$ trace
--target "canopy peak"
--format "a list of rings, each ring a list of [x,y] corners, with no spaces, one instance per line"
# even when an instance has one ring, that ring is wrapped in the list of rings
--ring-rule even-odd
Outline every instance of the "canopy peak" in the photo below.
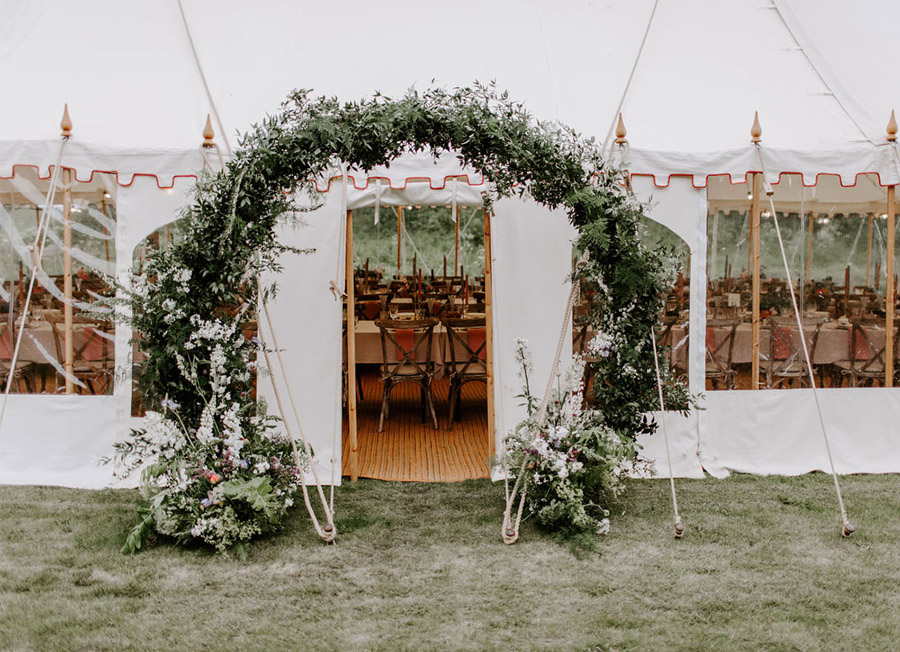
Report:
[[[62,131],[61,135],[65,138],[71,137],[73,124],[70,116],[67,103],[64,106],[64,112],[60,124]]]
[[[623,145],[627,143],[626,137],[627,133],[623,119],[621,111],[618,115],[618,119],[616,129],[616,144]]]
[[[205,125],[202,133],[204,140],[202,146],[209,147],[214,145],[214,137],[215,133],[211,121],[211,117],[208,112]]]
[[[758,115],[758,111],[754,111],[754,120],[751,129],[751,142],[755,143],[759,143],[761,140],[762,129],[760,124]]]

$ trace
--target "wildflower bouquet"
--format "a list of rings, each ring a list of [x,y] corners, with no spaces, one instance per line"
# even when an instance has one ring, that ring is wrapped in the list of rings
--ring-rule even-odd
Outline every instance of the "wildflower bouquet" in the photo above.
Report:
[[[601,411],[584,407],[584,379],[585,361],[581,355],[574,355],[568,369],[556,377],[556,385],[551,391],[543,421],[539,421],[539,401],[531,392],[532,363],[526,340],[516,339],[516,356],[524,391],[520,397],[525,400],[528,416],[506,436],[504,456],[501,461],[511,481],[518,481],[527,486],[527,510],[544,527],[566,535],[605,534],[610,530],[608,502],[620,492],[623,477],[638,468],[651,473],[650,464],[638,458],[639,447],[634,438],[621,436],[606,424]],[[609,337],[600,332],[588,346],[592,355],[610,355]]]
[[[251,398],[252,373],[256,366],[257,338],[247,340],[235,320],[207,319],[186,312],[169,298],[162,300],[159,317],[170,331],[181,332],[184,344],[174,353],[175,381],[169,383],[172,393],[159,402],[157,411],[147,411],[144,427],[116,446],[117,474],[127,475],[142,467],[141,492],[145,504],[139,509],[140,521],[128,536],[122,551],[135,553],[154,532],[182,543],[197,541],[223,552],[233,550],[242,555],[245,544],[255,537],[277,530],[302,480],[301,466],[308,467],[308,461],[277,428],[277,419],[265,416],[264,409]],[[161,284],[171,281],[180,286],[190,281],[190,273],[183,270],[172,272],[157,267],[151,281],[146,275],[134,279],[136,300],[145,295],[149,303],[137,316],[144,320],[155,318],[151,309]]]

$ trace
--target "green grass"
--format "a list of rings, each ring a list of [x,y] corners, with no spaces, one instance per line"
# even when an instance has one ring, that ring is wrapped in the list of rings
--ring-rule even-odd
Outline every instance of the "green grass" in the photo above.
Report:
[[[678,481],[679,499],[687,529],[685,540],[672,539],[668,486],[664,480],[634,481],[612,518],[612,533],[600,542],[598,552],[577,554],[525,524],[519,544],[506,548],[499,539],[503,485],[477,481],[450,485],[394,484],[366,481],[341,487],[337,495],[339,544],[330,547],[317,542],[301,506],[280,535],[252,546],[246,561],[161,544],[130,558],[118,553],[137,504],[135,491],[88,491],[27,487],[0,487],[0,650],[654,650],[896,650],[900,636],[900,476],[856,476],[843,479],[848,508],[860,530],[851,540],[842,540],[830,477],[819,474],[797,478],[736,477],[728,480]]]

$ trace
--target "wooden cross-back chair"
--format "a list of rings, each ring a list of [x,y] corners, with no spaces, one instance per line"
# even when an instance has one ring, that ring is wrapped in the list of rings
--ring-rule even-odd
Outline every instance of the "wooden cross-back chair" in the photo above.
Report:
[[[0,363],[0,391],[4,390],[8,380],[15,343],[14,330],[10,328],[8,315],[0,315]],[[17,362],[13,374],[14,383],[11,388],[18,388],[20,392],[23,384],[27,393],[33,393],[33,387],[31,375],[32,362]]]
[[[400,319],[380,319],[375,322],[379,329],[382,347],[381,381],[383,385],[383,397],[378,432],[382,432],[384,420],[390,416],[390,395],[393,388],[401,383],[410,382],[420,385],[421,402],[420,407],[423,422],[429,413],[434,423],[434,429],[438,428],[431,390],[431,386],[435,372],[435,365],[432,356],[433,334],[437,321],[433,319],[410,320]]]
[[[877,349],[871,342],[866,325],[857,319],[851,322],[849,342],[848,360],[838,361],[833,364],[835,371],[834,383],[839,386],[843,384],[843,380],[847,379],[851,387],[864,386],[873,386],[884,383],[885,371],[885,343]],[[896,363],[898,340],[900,333],[900,328],[895,328],[893,335],[893,342],[894,354]]]
[[[706,379],[711,381],[714,389],[719,389],[719,384],[723,382],[725,389],[734,389],[736,372],[733,366],[733,355],[736,331],[740,321],[739,319],[714,319],[707,321],[706,342],[706,374]],[[723,336],[719,337],[717,332],[722,332]]]
[[[109,326],[76,314],[73,318],[73,324],[83,325],[83,340],[80,345],[74,346],[73,367],[73,376],[85,385],[91,394],[106,394],[110,392],[114,370],[112,351],[114,343],[97,333],[105,332]],[[55,314],[47,314],[44,318],[50,324],[53,334],[58,362],[62,367],[65,363],[65,321],[63,316]]]
[[[798,337],[806,337],[806,328],[813,328],[811,339],[808,339],[808,350],[814,373],[818,370],[815,364],[815,354],[821,329],[826,320],[822,319],[802,319],[803,332],[797,333],[796,320],[792,317],[770,317],[769,321],[769,348],[766,367],[766,387],[771,389],[788,386],[805,387],[809,385],[809,369]]]
[[[461,395],[463,385],[469,382],[476,381],[487,383],[488,377],[486,355],[486,317],[481,317],[444,319],[442,323],[447,333],[450,362],[447,372],[449,377],[449,411],[448,430],[452,429],[453,421],[460,418]]]

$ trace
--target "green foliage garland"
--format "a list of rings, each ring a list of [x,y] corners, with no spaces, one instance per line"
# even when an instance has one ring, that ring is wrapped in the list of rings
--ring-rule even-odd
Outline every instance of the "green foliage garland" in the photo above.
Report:
[[[277,114],[266,118],[241,140],[238,151],[221,172],[199,179],[192,205],[185,209],[186,238],[149,258],[144,274],[136,278],[131,305],[133,326],[140,334],[139,347],[148,356],[137,381],[151,415],[149,426],[118,447],[119,458],[132,467],[152,458],[141,479],[146,507],[125,548],[135,551],[154,531],[182,542],[201,541],[223,551],[244,546],[251,538],[277,529],[297,487],[298,469],[309,461],[292,457],[289,444],[250,396],[257,346],[240,333],[239,324],[256,310],[258,275],[278,269],[278,258],[286,249],[277,242],[273,229],[280,216],[302,208],[291,204],[296,192],[314,194],[313,179],[328,180],[341,163],[364,170],[389,163],[407,151],[454,151],[462,163],[482,173],[492,188],[492,198],[525,193],[550,208],[564,207],[581,234],[578,243],[590,260],[578,274],[598,284],[595,321],[621,340],[614,362],[597,363],[594,399],[606,415],[606,424],[627,441],[651,427],[640,415],[654,406],[647,339],[657,317],[663,285],[661,260],[639,245],[636,222],[641,210],[616,183],[617,171],[606,166],[598,145],[557,124],[536,122],[522,106],[492,88],[478,85],[453,91],[434,89],[393,100],[380,95],[344,105],[331,98],[312,98],[306,90],[293,92]]]

